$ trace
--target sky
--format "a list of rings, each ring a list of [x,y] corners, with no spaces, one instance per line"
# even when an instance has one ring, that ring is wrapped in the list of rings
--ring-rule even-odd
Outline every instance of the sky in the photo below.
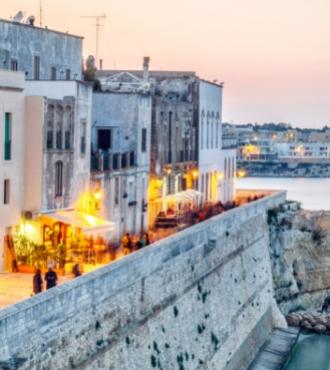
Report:
[[[142,68],[142,56],[151,56],[151,69],[196,71],[198,75],[206,79],[224,82],[223,121],[238,123],[255,122],[287,122],[294,126],[319,128],[330,122],[330,0],[140,0],[43,0],[43,24],[51,28],[84,36],[84,57],[95,53],[95,20],[80,16],[106,14],[106,19],[100,33],[100,55],[104,61],[104,68]],[[39,0],[0,0],[0,17],[8,19],[20,10],[25,11],[27,16],[33,13],[39,21]]]

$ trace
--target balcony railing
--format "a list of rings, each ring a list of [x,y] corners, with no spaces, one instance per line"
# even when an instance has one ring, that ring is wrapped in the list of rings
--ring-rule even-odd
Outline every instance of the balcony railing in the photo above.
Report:
[[[92,153],[91,160],[91,167],[92,171],[118,171],[122,169],[126,169],[133,168],[137,166],[136,156],[136,152],[114,153],[100,150],[100,151],[96,153]]]

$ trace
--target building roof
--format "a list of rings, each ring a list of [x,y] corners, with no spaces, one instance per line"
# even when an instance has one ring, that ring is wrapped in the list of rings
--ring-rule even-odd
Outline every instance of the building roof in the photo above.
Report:
[[[6,23],[17,26],[27,27],[27,28],[39,30],[47,32],[54,33],[64,36],[77,38],[79,39],[83,39],[84,37],[76,35],[71,34],[67,32],[63,32],[55,30],[49,29],[46,26],[45,28],[37,26],[32,26],[28,24],[20,22],[16,22],[11,20],[7,20],[0,18],[0,22]]]
[[[149,71],[149,76],[153,78],[159,79],[168,78],[187,78],[196,77],[201,81],[215,86],[223,88],[224,82],[219,83],[214,81],[210,81],[205,79],[199,78],[196,73],[197,72],[191,71],[165,71],[157,70],[153,71]],[[96,72],[96,77],[105,77],[114,75],[122,73],[129,73],[139,78],[143,79],[143,70],[125,70],[122,69],[118,70],[100,70]]]
[[[168,78],[187,77],[197,77],[195,72],[191,71],[149,71],[149,76],[155,78]],[[127,72],[141,78],[143,77],[143,70],[101,70],[96,72],[97,77],[104,77],[121,73]]]

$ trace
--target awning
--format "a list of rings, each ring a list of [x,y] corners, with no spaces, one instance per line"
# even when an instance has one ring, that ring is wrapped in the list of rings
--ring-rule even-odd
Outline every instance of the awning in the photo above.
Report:
[[[163,198],[158,199],[157,201],[160,202],[179,202],[177,203],[192,202],[199,203],[202,199],[203,195],[202,193],[192,189],[187,190],[179,192],[174,194],[170,194]]]
[[[91,215],[82,213],[74,210],[59,210],[53,212],[47,213],[43,213],[42,216],[61,222],[65,224],[71,225],[81,229],[83,233],[88,234],[99,234],[114,231],[114,223]]]

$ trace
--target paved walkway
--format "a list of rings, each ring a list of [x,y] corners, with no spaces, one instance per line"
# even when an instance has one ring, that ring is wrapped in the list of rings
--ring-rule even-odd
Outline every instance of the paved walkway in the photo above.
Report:
[[[16,303],[20,301],[30,297],[32,294],[32,288],[33,274],[23,273],[9,273],[0,273],[0,309]],[[72,276],[59,276],[59,284],[63,284],[64,282],[72,279]]]

